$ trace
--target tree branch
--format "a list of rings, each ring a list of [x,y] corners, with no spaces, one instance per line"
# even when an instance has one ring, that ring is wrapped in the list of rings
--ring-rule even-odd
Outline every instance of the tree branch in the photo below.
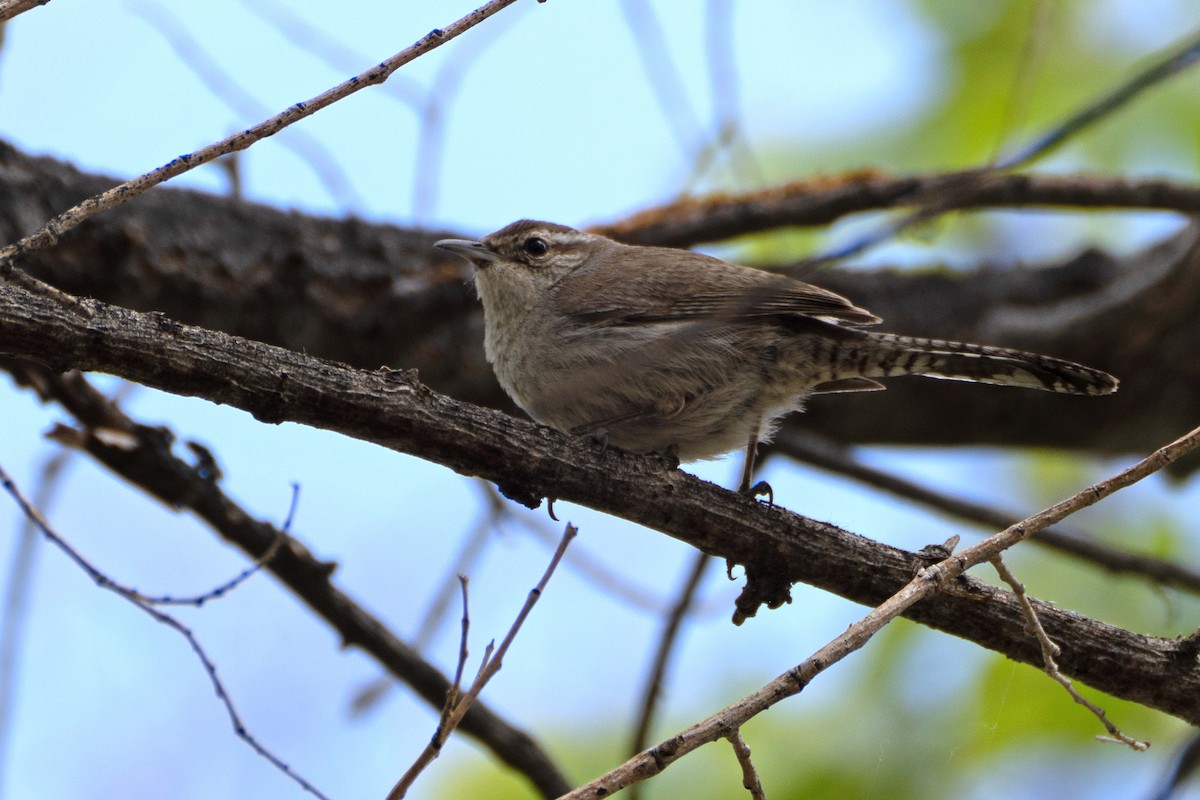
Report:
[[[0,2],[0,23],[4,22],[20,14],[33,8],[47,4],[51,0],[4,0],[4,2]]]
[[[968,568],[988,560],[998,565],[1000,553],[1068,515],[1146,477],[1200,444],[1200,428],[1195,429],[1125,470],[1063,500],[959,553],[949,554],[950,542],[941,548],[935,562],[916,570],[912,579],[804,661],[753,692],[654,747],[637,754],[618,767],[566,795],[562,800],[609,797],[622,789],[653,776],[694,750],[740,729],[743,724],[784,699],[802,692],[817,676],[862,647],[885,626],[921,602],[963,589],[957,582]],[[1036,632],[1028,628],[1026,636],[1037,641],[1041,659],[1049,656],[1042,643],[1057,647],[1041,624]],[[1041,617],[1021,587],[1017,599],[1028,619]],[[1192,673],[1198,672],[1194,650],[1187,653]],[[1053,676],[1067,685],[1067,681],[1056,668]],[[1143,751],[1147,745],[1129,740],[1130,744]],[[1107,727],[1115,729],[1099,712]]]
[[[201,397],[243,409],[265,422],[294,421],[334,431],[433,461],[461,473],[494,481],[509,497],[533,506],[545,495],[576,502],[629,519],[747,568],[748,585],[741,612],[750,614],[758,602],[783,603],[790,584],[800,580],[864,604],[875,605],[909,582],[914,563],[912,554],[726,491],[677,470],[661,458],[636,456],[441,396],[417,382],[411,373],[356,371],[339,364],[175,322],[160,314],[143,314],[89,300],[81,301],[87,316],[13,286],[0,287],[0,353],[38,360],[55,369],[75,368],[113,373],[165,391]],[[1140,635],[1046,605],[1037,609],[1050,636],[1064,645],[1062,671],[1101,690],[1171,713],[1194,723],[1200,722],[1200,668],[1170,640]],[[966,592],[920,603],[905,611],[911,619],[968,639],[1027,663],[1040,663],[1040,651],[1025,633],[1023,613],[1012,594],[965,577]]]
[[[483,356],[481,310],[468,285],[470,268],[458,258],[444,258],[431,244],[456,232],[408,230],[353,220],[325,219],[164,187],[88,222],[53,249],[30,254],[23,264],[36,275],[69,292],[133,308],[161,311],[174,319],[369,368],[384,364],[420,369],[423,382],[444,394],[492,407],[512,410]],[[895,379],[887,392],[813,398],[806,414],[791,417],[788,426],[811,427],[840,442],[918,445],[985,445],[1075,448],[1105,455],[1145,452],[1189,425],[1200,402],[1200,363],[1187,355],[1200,351],[1200,328],[1192,323],[1192,309],[1200,306],[1200,262],[1194,250],[1195,234],[1189,230],[1157,246],[1119,257],[1091,250],[1064,263],[1029,269],[985,264],[975,271],[822,270],[815,280],[883,316],[888,331],[1019,347],[1077,360],[1119,375],[1122,391],[1103,402],[1083,403],[1059,396],[1005,391],[918,379]],[[111,185],[111,179],[86,175],[52,159],[31,158],[0,144],[0,238],[16,238],[49,212]]]
[[[940,492],[892,473],[861,463],[817,435],[785,430],[777,437],[776,448],[801,462],[850,478],[890,494],[993,530],[1006,528],[1021,515]],[[1056,526],[1040,533],[1033,542],[1103,568],[1114,574],[1138,576],[1153,583],[1200,595],[1200,571],[1176,564],[1167,560],[1110,547],[1078,530],[1069,531]]]
[[[9,278],[14,268],[14,260],[29,252],[53,246],[63,234],[96,214],[131,200],[164,181],[228,154],[240,151],[364,88],[384,82],[391,74],[408,63],[460,35],[517,0],[492,0],[442,29],[435,29],[410,46],[362,73],[306,101],[295,103],[282,112],[227,138],[175,159],[147,173],[108,189],[56,215],[34,232],[0,250],[0,278]]]
[[[332,583],[331,576],[336,565],[319,561],[299,540],[267,523],[255,519],[230,499],[214,481],[171,453],[171,435],[165,429],[138,424],[128,417],[77,373],[61,376],[50,374],[40,365],[0,359],[0,364],[22,383],[32,386],[43,399],[59,403],[85,428],[75,444],[109,469],[173,509],[189,509],[217,533],[256,561],[274,550],[275,554],[263,566],[339,634],[345,646],[358,646],[435,708],[442,707],[450,681],[386,626]],[[556,797],[570,786],[556,765],[531,736],[507,722],[482,703],[476,703],[462,722],[462,730],[488,747],[502,761],[528,778],[544,797]],[[96,432],[124,433],[116,443]]]
[[[947,196],[945,210],[975,210],[987,208],[1036,208],[1176,211],[1190,216],[1200,211],[1200,187],[1173,181],[1089,175],[981,174],[975,172],[896,176],[878,170],[868,169],[839,175],[823,176],[742,193],[682,199],[643,211],[616,222],[592,227],[591,231],[634,244],[686,247],[787,227],[826,225],[854,213],[902,208],[931,196],[940,196],[945,185],[958,185],[963,175],[972,176],[965,189]]]

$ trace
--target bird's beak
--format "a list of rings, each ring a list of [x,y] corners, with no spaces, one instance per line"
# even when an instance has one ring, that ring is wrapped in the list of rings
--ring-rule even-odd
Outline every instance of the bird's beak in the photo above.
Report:
[[[462,257],[469,261],[476,267],[481,269],[486,267],[492,262],[499,260],[499,256],[480,242],[460,239],[446,239],[435,242],[435,247]]]

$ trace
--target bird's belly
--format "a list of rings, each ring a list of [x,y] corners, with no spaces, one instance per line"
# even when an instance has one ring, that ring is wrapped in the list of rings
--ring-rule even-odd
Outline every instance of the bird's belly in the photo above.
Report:
[[[593,339],[578,347],[555,346],[553,355],[509,353],[494,364],[505,389],[533,419],[566,432],[589,432],[606,438],[610,444],[636,452],[664,452],[672,448],[683,461],[710,458],[745,446],[751,437],[759,434],[764,418],[776,407],[788,404],[770,392],[769,360],[743,348],[740,355],[732,355],[724,341],[663,353],[663,348],[684,348],[687,342],[642,342],[636,347]],[[512,380],[512,376],[537,376],[527,380]]]

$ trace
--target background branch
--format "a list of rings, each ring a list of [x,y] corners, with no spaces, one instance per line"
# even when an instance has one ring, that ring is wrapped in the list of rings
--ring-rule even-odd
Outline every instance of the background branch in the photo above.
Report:
[[[300,541],[268,523],[257,520],[227,497],[217,483],[171,453],[172,435],[165,429],[138,424],[119,410],[77,373],[58,376],[35,364],[4,360],[0,362],[19,382],[33,386],[43,399],[59,403],[84,426],[76,444],[85,452],[118,475],[174,509],[189,509],[223,539],[258,561],[274,549],[275,555],[263,566],[338,633],[345,647],[359,646],[434,708],[440,708],[451,682],[378,619],[330,581],[336,564],[319,561]],[[475,704],[462,722],[462,730],[489,748],[499,759],[528,778],[544,797],[556,797],[570,787],[557,766],[530,735],[512,725],[481,702]],[[125,433],[122,444],[112,445],[100,432]]]
[[[245,130],[189,154],[183,155],[143,175],[110,188],[56,215],[33,233],[0,249],[0,278],[8,278],[13,270],[13,261],[30,252],[53,246],[63,234],[94,215],[128,201],[161,183],[196,167],[228,154],[240,151],[366,87],[383,82],[397,69],[458,36],[514,2],[516,0],[492,0],[466,16],[442,29],[436,29],[408,47],[368,70],[306,101],[296,103],[284,111]]]
[[[971,567],[990,560],[999,568],[1000,553],[1065,517],[1160,470],[1171,461],[1200,444],[1199,427],[1132,466],[1025,519],[971,547],[916,571],[914,578],[808,658],[769,683],[647,751],[639,753],[615,769],[564,796],[563,800],[576,800],[608,796],[655,775],[698,748],[725,736],[782,700],[802,692],[818,675],[863,647],[888,624],[922,600],[940,593],[958,592],[965,588],[955,582]],[[1041,659],[1051,660],[1042,643],[1055,647],[1043,625],[1026,629],[1027,638],[1036,641]],[[1050,661],[1046,669],[1072,692],[1072,697],[1095,711],[1110,731],[1116,730],[1100,710],[1083,700]],[[1020,587],[1017,600],[1027,621],[1040,619],[1041,613]],[[1128,740],[1134,748],[1145,749],[1145,744]],[[1016,580],[1004,570],[1005,580]]]
[[[628,519],[746,567],[747,587],[739,601],[739,615],[751,615],[762,602],[772,606],[788,601],[788,587],[799,580],[872,606],[909,581],[913,555],[777,508],[769,508],[680,472],[660,458],[635,456],[435,394],[406,373],[357,371],[304,355],[92,301],[83,301],[88,317],[14,286],[0,287],[0,352],[38,360],[55,369],[73,368],[114,373],[162,390],[202,397],[247,410],[263,422],[295,421],[320,427],[424,458],[464,474],[493,480],[508,497],[533,506],[546,496],[578,502]],[[1178,658],[1174,642],[1137,634],[1048,606],[1038,609],[1048,634],[1064,645],[1063,672],[1103,690],[1196,722],[1200,714],[1194,700],[1200,690],[1200,670]],[[969,598],[946,596],[907,610],[909,617],[1028,663],[1039,663],[1040,651],[1025,633],[1022,611],[1010,593],[969,580]]]
[[[468,284],[469,270],[460,259],[442,257],[431,245],[453,231],[424,231],[307,216],[182,190],[164,189],[93,220],[51,250],[31,254],[23,263],[36,275],[65,290],[132,308],[160,311],[175,319],[368,368],[385,364],[419,369],[423,383],[460,399],[513,411],[483,357],[481,312]],[[892,380],[888,392],[813,398],[805,415],[793,415],[786,424],[846,443],[1070,447],[1104,455],[1145,452],[1192,423],[1192,411],[1200,406],[1200,365],[1187,355],[1200,350],[1200,327],[1193,324],[1191,309],[1200,306],[1200,265],[1191,228],[1154,246],[1122,256],[1092,250],[1056,265],[1025,269],[983,264],[975,271],[822,270],[816,280],[884,317],[887,331],[1013,346],[1082,361],[1120,376],[1123,389],[1103,402],[1081,403],[1060,396],[999,391],[924,380]],[[48,159],[34,159],[0,146],[0,236],[14,236],[44,216],[46,209],[74,202],[110,182]],[[1041,180],[1010,176],[1012,185],[1039,186]],[[1193,470],[1200,460],[1192,459],[1177,468]],[[1169,184],[1197,196],[1195,188]]]

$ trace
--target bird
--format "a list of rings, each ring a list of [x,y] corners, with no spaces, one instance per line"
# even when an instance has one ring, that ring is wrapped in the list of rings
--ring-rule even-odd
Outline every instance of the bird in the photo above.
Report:
[[[434,247],[467,259],[474,267],[474,284],[483,306],[486,356],[504,390],[533,420],[567,433],[599,435],[606,443],[637,453],[672,453],[682,461],[710,459],[743,447],[747,450],[739,492],[762,495],[764,484],[750,486],[758,444],[768,442],[783,417],[802,408],[807,397],[821,393],[875,391],[885,388],[880,379],[912,375],[1084,395],[1105,395],[1117,390],[1117,379],[1103,371],[1061,359],[1006,348],[870,331],[882,319],[838,294],[791,277],[739,265],[690,250],[628,244],[559,224],[525,219],[508,225],[478,240],[442,239]]]

